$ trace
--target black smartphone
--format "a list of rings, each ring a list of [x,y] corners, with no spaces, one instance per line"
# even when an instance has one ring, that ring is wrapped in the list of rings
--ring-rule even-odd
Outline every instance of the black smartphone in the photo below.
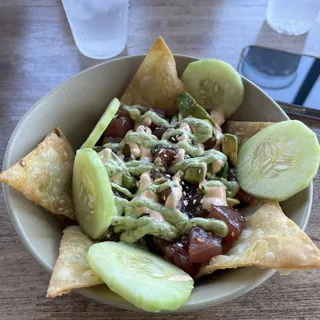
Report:
[[[238,72],[257,85],[271,97],[280,104],[284,111],[290,114],[295,114],[320,119],[320,59],[311,56],[294,54],[283,51],[253,45],[243,48],[238,66]]]

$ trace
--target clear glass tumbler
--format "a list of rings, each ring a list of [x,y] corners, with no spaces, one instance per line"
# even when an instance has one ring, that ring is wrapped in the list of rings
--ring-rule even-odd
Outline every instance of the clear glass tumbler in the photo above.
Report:
[[[75,42],[80,52],[88,57],[96,59],[106,59],[118,55],[125,47],[127,39],[128,12],[129,4],[129,0],[62,0],[62,1]]]
[[[300,35],[308,32],[320,9],[320,0],[269,0],[268,5],[266,19],[267,22],[272,29],[282,34],[293,35]]]

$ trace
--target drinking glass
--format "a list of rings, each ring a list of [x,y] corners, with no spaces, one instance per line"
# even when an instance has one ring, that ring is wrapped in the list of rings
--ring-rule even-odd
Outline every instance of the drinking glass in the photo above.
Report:
[[[75,42],[80,52],[88,57],[96,59],[106,59],[118,55],[125,47],[127,39],[128,10],[129,6],[129,0],[62,0],[66,14],[73,36]]]
[[[320,0],[269,0],[267,9],[266,20],[270,27],[274,30],[282,34],[293,35],[300,35],[308,32],[320,9]]]

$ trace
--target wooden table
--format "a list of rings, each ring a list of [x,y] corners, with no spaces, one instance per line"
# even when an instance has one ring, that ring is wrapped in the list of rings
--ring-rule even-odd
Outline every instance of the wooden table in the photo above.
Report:
[[[267,0],[131,0],[128,43],[125,54],[131,55],[145,53],[158,35],[162,35],[173,52],[195,56],[220,58],[236,66],[242,47],[251,44],[255,44],[284,49],[294,52],[320,56],[320,21],[316,22],[308,35],[293,37],[282,36],[270,30],[264,21]],[[2,161],[8,139],[14,128],[25,112],[43,95],[76,73],[100,62],[89,59],[80,54],[75,46],[60,0],[0,0],[0,157]],[[12,226],[1,193],[0,204],[0,319],[48,319],[52,320],[75,319],[146,319],[150,317],[154,319],[169,319],[171,315],[154,315],[124,311],[94,303],[75,293],[52,300],[46,299],[45,295],[50,275],[43,271],[22,245]],[[320,283],[320,270],[293,274],[286,277],[274,276],[265,283],[248,294],[230,303],[196,313],[180,314],[174,319],[276,319],[320,319],[319,291]],[[308,235],[320,246],[320,174],[314,181],[314,201],[312,214],[307,230]],[[304,120],[308,125],[320,135],[320,121]]]

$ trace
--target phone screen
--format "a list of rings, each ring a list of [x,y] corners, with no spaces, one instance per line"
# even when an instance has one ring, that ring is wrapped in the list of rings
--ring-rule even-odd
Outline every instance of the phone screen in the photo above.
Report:
[[[256,84],[264,91],[276,101],[280,103],[286,112],[296,114],[320,118],[320,60],[314,57],[289,53],[282,51],[255,46],[249,46],[244,49],[242,53],[238,68],[239,73]]]

